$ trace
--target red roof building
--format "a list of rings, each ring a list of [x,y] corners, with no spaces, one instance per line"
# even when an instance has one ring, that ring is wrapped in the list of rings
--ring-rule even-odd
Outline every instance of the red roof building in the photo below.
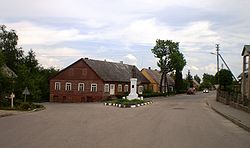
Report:
[[[143,89],[150,83],[140,72],[135,66],[122,63],[124,62],[116,63],[112,62],[95,60],[86,58],[82,58],[77,61],[64,69],[50,79],[50,102],[90,102],[101,101],[114,96],[128,94],[130,87],[130,79],[132,76],[131,72],[134,67],[135,71],[136,77],[138,80],[138,94],[142,93]]]

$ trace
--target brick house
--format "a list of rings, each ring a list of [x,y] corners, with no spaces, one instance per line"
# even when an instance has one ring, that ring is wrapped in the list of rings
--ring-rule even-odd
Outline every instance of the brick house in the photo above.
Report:
[[[129,92],[130,84],[131,72],[134,67],[136,75],[138,81],[138,93],[141,94],[144,88],[146,88],[149,82],[140,72],[136,67],[128,64],[123,64],[123,62],[117,63],[112,62],[95,60],[86,58],[82,58],[80,59],[64,69],[50,79],[50,102],[92,102],[104,100],[111,97],[118,95],[123,95]]]

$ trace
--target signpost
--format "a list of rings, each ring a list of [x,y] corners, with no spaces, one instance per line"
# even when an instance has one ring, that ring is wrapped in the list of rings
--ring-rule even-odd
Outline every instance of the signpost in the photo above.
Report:
[[[30,95],[30,93],[27,87],[26,87],[22,94],[25,95],[24,103],[25,101],[26,103],[26,95]]]
[[[15,94],[12,92],[10,96],[11,102],[11,108],[13,108],[14,107],[13,102],[14,97],[15,99]]]

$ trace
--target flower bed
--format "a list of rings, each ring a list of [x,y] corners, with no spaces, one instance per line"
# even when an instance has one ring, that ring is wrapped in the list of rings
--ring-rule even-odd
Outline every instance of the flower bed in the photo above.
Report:
[[[136,99],[131,100],[125,99],[118,99],[116,100],[108,101],[103,104],[106,106],[113,106],[123,108],[132,108],[141,106],[148,105],[153,103],[152,101],[148,101]]]

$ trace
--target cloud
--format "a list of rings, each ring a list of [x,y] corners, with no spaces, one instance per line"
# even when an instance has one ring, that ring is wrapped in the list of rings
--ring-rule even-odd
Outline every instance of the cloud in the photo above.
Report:
[[[216,68],[211,64],[216,62],[214,57],[208,53],[215,50],[215,43],[220,43],[222,52],[229,53],[225,57],[228,63],[237,74],[241,71],[241,60],[240,53],[244,44],[249,44],[249,37],[250,13],[248,7],[249,2],[246,0],[209,0],[181,0],[177,1],[167,0],[112,0],[108,1],[100,0],[57,0],[51,1],[47,0],[41,1],[24,0],[20,1],[16,0],[9,0],[1,3],[3,7],[0,10],[0,20],[10,28],[17,30],[19,37],[19,45],[29,48],[35,47],[39,50],[38,57],[47,65],[59,65],[63,64],[68,65],[78,53],[82,49],[87,50],[84,55],[98,59],[100,58],[104,59],[108,57],[112,60],[122,59],[122,57],[132,63],[144,63],[140,65],[147,66],[156,67],[156,62],[150,58],[140,58],[136,60],[135,59],[146,53],[145,57],[152,57],[146,50],[151,49],[154,45],[156,39],[169,39],[180,42],[180,50],[183,52],[188,64],[189,68],[198,73],[216,73]],[[135,45],[143,47],[139,52],[134,49]],[[66,53],[67,49],[71,53]],[[46,57],[51,59],[46,61]],[[182,20],[179,22],[174,19]],[[72,56],[63,56],[63,54],[68,55]],[[42,54],[45,58],[41,58]],[[127,55],[126,59],[123,55]]]
[[[9,23],[5,24],[10,28],[14,28],[16,30],[19,37],[19,44],[22,45],[26,45],[31,44],[29,45],[43,44],[47,44],[51,45],[67,41],[78,41],[82,40],[91,39],[93,35],[89,34],[81,34],[79,30],[73,28],[65,29],[58,29],[54,26],[52,27],[46,26],[42,26],[26,21],[23,21],[14,23]]]
[[[83,55],[87,57],[87,55],[84,51],[77,49],[62,47],[60,48],[43,48],[35,49],[34,52],[35,52],[40,64],[44,67],[48,68],[49,67],[55,67],[61,69],[68,65],[74,61],[83,57]]]
[[[124,63],[134,65],[138,64],[137,63],[137,58],[132,54],[127,54],[124,58]]]

